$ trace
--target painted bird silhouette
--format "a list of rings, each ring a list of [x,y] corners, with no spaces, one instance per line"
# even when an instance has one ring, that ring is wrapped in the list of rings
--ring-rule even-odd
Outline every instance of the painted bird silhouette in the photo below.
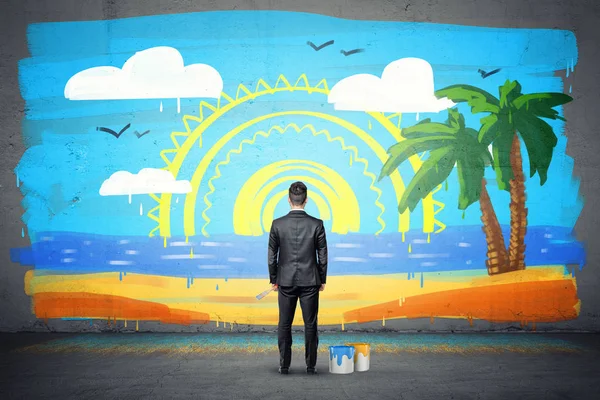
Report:
[[[103,127],[97,127],[96,130],[108,133],[112,135],[116,138],[118,139],[130,126],[131,124],[129,123],[123,128],[118,133],[113,130],[109,128]]]
[[[313,42],[309,41],[306,43],[316,51],[318,51],[324,48],[333,44],[334,44],[334,40],[330,40],[318,46],[316,46]]]
[[[494,74],[498,73],[501,69],[499,68],[494,70],[493,70],[489,72],[486,72],[481,69],[478,69],[478,72],[482,75],[480,76],[484,79]]]
[[[355,49],[347,51],[342,50],[340,51],[344,56],[348,56],[354,54],[364,52],[364,49],[362,49],[358,48],[360,49]]]
[[[146,131],[142,133],[138,133],[138,131],[134,131],[134,133],[137,137],[138,139],[147,134],[150,133],[150,130],[146,130]]]

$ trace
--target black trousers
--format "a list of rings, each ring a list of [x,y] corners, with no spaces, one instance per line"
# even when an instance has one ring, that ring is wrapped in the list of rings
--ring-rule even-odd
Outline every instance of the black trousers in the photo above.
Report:
[[[317,356],[318,339],[317,324],[318,326],[317,318],[319,302],[319,286],[300,287],[296,286],[288,287],[280,287],[278,289],[279,316],[278,333],[278,343],[280,355],[280,368],[289,368],[291,361],[291,355],[292,339],[291,328],[295,313],[299,298],[305,327],[305,359],[307,368],[315,368]]]

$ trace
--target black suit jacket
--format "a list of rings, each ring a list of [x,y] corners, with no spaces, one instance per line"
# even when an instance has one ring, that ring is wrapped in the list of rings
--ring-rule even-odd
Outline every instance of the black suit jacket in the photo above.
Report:
[[[269,240],[268,259],[270,282],[282,286],[318,286],[326,283],[327,269],[327,245],[325,231],[322,220],[315,218],[300,210],[294,210],[286,215],[273,221],[270,232]]]

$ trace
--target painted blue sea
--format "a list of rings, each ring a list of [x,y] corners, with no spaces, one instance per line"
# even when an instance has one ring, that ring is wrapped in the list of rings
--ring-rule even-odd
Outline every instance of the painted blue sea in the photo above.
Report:
[[[37,239],[31,247],[11,249],[11,260],[26,266],[35,266],[36,271],[61,274],[72,274],[106,272],[134,273],[193,278],[267,278],[267,236],[247,237],[228,235],[185,238],[169,238],[165,248],[163,239],[137,236],[108,236],[61,232],[45,232],[37,235]],[[422,232],[408,232],[403,243],[401,234],[366,235],[362,234],[328,235],[329,255],[328,275],[373,275],[401,273],[427,272],[461,270],[480,270],[485,268],[486,248],[485,238],[479,226],[464,227],[450,227],[438,234],[431,235],[428,244],[428,236]],[[583,245],[574,239],[571,228],[555,227],[529,227],[526,238],[526,265],[578,265],[580,270],[585,264],[585,253]],[[503,234],[508,237],[508,227]]]

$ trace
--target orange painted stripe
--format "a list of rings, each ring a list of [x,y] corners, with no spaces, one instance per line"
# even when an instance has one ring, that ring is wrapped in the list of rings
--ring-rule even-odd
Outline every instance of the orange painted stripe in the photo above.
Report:
[[[579,302],[575,285],[573,279],[564,280],[529,282],[525,282],[460,289],[407,297],[402,304],[397,300],[354,310],[344,313],[344,321],[360,323],[392,318],[401,318],[464,317],[470,319],[482,319],[492,322],[553,322],[574,319],[579,315]]]
[[[36,317],[45,319],[54,318],[114,318],[134,320],[146,320],[159,321],[163,323],[187,325],[191,324],[208,323],[210,319],[208,314],[200,312],[172,309],[165,305],[152,302],[139,300],[119,296],[74,292],[46,292],[33,295],[33,306]]]

